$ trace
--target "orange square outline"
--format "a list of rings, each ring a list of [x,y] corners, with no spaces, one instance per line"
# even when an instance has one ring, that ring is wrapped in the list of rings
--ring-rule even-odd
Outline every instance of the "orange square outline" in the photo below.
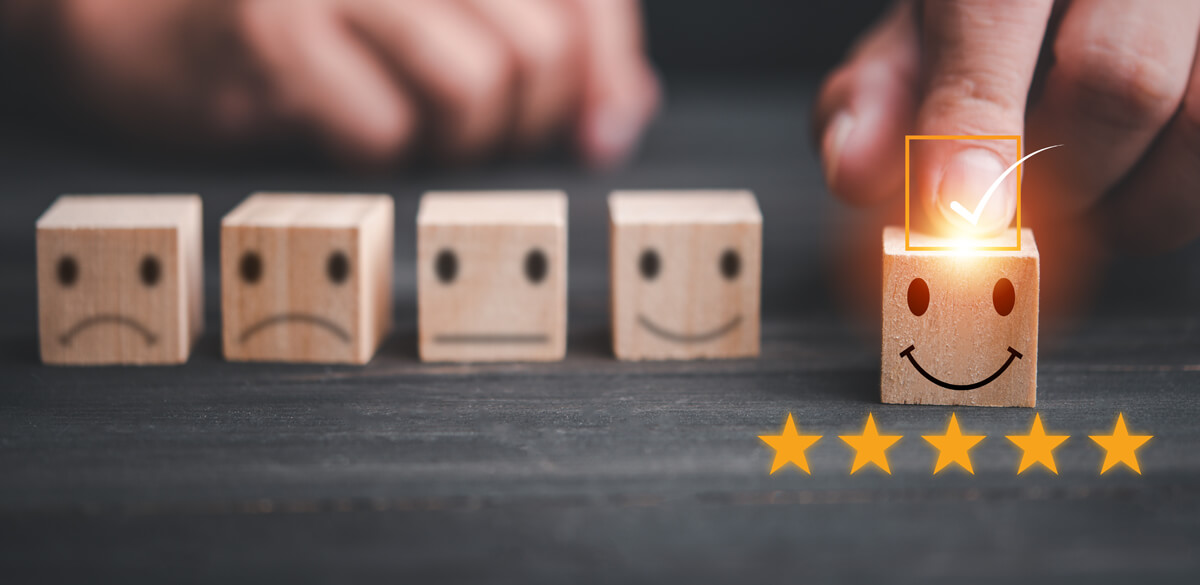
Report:
[[[911,184],[910,159],[910,148],[912,140],[1015,140],[1018,160],[1022,155],[1021,135],[905,135],[905,251],[948,251],[960,249],[952,246],[910,246],[910,188]],[[1017,191],[1016,212],[1016,246],[983,246],[970,249],[982,251],[1021,251],[1021,165],[1016,170]]]

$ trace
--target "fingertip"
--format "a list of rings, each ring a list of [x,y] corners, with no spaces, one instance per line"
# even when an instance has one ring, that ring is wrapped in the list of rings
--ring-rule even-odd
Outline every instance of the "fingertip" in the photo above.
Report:
[[[954,151],[942,164],[931,169],[935,177],[934,188],[923,196],[932,222],[956,232],[978,236],[996,235],[1011,225],[1016,211],[1015,173],[1001,179],[1009,166],[997,153],[983,148],[972,147]]]
[[[607,90],[599,92],[584,106],[578,134],[578,144],[581,156],[589,167],[599,170],[606,170],[620,166],[630,159],[636,150],[648,124],[658,109],[661,98],[661,89],[655,75],[647,68],[645,72],[638,74],[639,80],[635,85],[641,89],[630,92]]]

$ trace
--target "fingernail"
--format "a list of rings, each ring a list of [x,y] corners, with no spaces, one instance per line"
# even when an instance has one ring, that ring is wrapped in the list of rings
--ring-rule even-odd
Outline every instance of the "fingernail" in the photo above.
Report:
[[[855,121],[854,117],[846,111],[841,111],[835,115],[825,133],[823,140],[822,150],[824,151],[823,168],[827,184],[831,190],[835,190],[835,183],[843,148],[848,138],[854,129]]]
[[[625,112],[613,107],[602,107],[592,114],[589,120],[590,158],[595,166],[606,167],[616,166],[627,158],[640,135],[641,128],[637,120]]]
[[[935,205],[943,219],[959,230],[976,235],[989,235],[999,233],[1008,227],[1015,214],[1016,198],[1015,191],[1016,173],[1012,173],[1002,181],[981,209],[980,202],[996,180],[1004,173],[1008,166],[996,153],[983,149],[975,148],[962,151],[954,155],[944,168],[934,195]],[[975,215],[976,222],[964,216],[964,211],[968,216]],[[950,204],[958,202],[958,209]]]

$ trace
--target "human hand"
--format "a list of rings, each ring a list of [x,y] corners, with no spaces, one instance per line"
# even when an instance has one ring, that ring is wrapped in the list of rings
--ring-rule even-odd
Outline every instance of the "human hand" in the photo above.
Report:
[[[565,133],[571,135],[582,157],[593,166],[617,163],[632,149],[658,102],[658,83],[643,52],[637,0],[153,0],[59,0],[65,80],[85,105],[118,125],[158,138],[252,145],[268,140],[314,139],[334,156],[356,166],[392,164],[421,148],[452,161],[474,160],[507,147],[530,151]]]
[[[1054,144],[1066,145],[1031,159],[1024,171],[1023,217],[1098,226],[1103,238],[1147,251],[1176,247],[1200,235],[1200,60],[1196,60],[1200,13],[1200,1],[1178,0],[1133,3],[1098,0],[997,2],[985,0],[903,0],[861,41],[845,63],[825,81],[815,111],[815,128],[828,184],[835,193],[851,203],[868,204],[896,198],[902,191],[904,134],[970,135],[1025,134],[1027,153]],[[963,218],[949,207],[952,200],[971,210],[994,179],[1018,158],[1008,142],[982,141],[941,145],[911,170],[931,188],[914,195],[914,201],[937,226],[961,226]],[[980,231],[996,231],[1010,224],[1016,206],[1015,180],[1006,180],[980,214]]]

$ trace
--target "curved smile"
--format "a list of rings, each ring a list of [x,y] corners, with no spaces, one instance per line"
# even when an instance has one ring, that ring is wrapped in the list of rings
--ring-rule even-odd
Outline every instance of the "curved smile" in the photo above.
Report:
[[[262,320],[245,329],[239,339],[239,343],[244,343],[250,338],[259,332],[271,326],[286,322],[297,322],[310,324],[327,330],[345,342],[350,342],[351,336],[347,331],[335,323],[323,317],[300,313],[289,313],[269,317]]]
[[[918,363],[911,353],[915,350],[915,345],[911,345],[900,354],[901,359],[907,357],[914,368],[923,376],[928,380],[939,386],[952,390],[963,391],[977,389],[990,383],[1003,374],[1012,363],[1014,359],[1020,359],[1024,356],[1012,347],[1008,347],[1007,350],[1010,354],[1008,358],[1002,366],[993,374],[981,381],[975,383],[962,385],[949,383],[940,380],[926,372]]]
[[[104,323],[113,323],[126,326],[133,329],[144,338],[146,345],[154,345],[157,340],[157,336],[141,323],[132,318],[117,314],[103,314],[90,317],[80,321],[65,333],[60,336],[59,341],[64,346],[69,346],[76,335],[92,326]]]
[[[695,334],[682,334],[669,331],[656,324],[644,315],[638,315],[638,323],[648,331],[661,338],[680,343],[702,343],[722,337],[737,328],[742,320],[741,315],[737,315],[724,325],[712,330]]]

